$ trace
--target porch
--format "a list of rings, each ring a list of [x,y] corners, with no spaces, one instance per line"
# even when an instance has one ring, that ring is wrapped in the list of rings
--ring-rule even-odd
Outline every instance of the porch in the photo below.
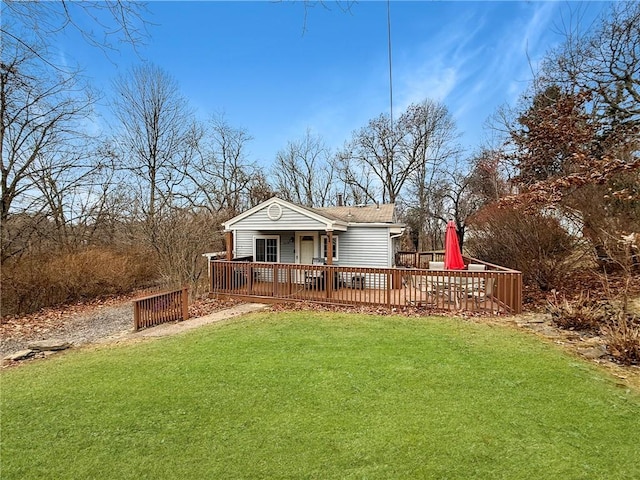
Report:
[[[464,256],[465,264],[481,265],[484,270],[452,270],[434,269],[432,265],[440,259],[441,252],[428,252],[412,253],[415,263],[410,262],[408,252],[402,252],[405,266],[414,264],[420,267],[381,268],[253,262],[251,257],[229,261],[211,260],[209,265],[210,291],[212,295],[226,295],[250,301],[268,302],[303,301],[343,305],[377,305],[389,308],[412,306],[441,310],[460,311],[472,311],[511,314],[520,314],[522,307],[522,281],[520,272]]]

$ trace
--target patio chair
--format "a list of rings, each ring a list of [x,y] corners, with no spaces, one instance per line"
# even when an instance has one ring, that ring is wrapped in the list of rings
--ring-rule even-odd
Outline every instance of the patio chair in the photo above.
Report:
[[[433,283],[428,278],[428,276],[422,275],[410,275],[409,284],[416,294],[415,298],[409,304],[420,306],[429,305],[435,305],[435,291]]]
[[[428,269],[431,270],[443,270],[445,269],[444,265],[444,261],[440,262],[438,261],[430,261],[428,265]]]
[[[471,263],[467,266],[467,270],[470,271],[486,271],[486,265],[482,264],[477,264]]]
[[[315,290],[324,290],[325,286],[325,272],[320,270],[310,270],[305,272],[305,288]],[[312,265],[325,265],[324,258],[317,257],[312,259]]]
[[[470,295],[476,292],[480,291],[484,289],[485,279],[484,277],[471,277],[467,279],[467,290]],[[467,267],[467,271],[474,272],[482,272],[486,271],[486,265],[482,264],[478,264],[470,263]]]
[[[470,290],[468,292],[468,296],[473,298],[474,303],[477,310],[481,302],[486,305],[487,299],[492,298],[496,279],[494,278],[487,278],[479,287],[478,289]]]

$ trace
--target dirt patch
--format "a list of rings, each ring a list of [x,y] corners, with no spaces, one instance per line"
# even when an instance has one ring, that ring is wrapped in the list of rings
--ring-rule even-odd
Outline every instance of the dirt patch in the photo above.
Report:
[[[75,347],[95,343],[102,343],[121,338],[133,332],[133,295],[129,295],[75,304],[57,308],[50,308],[22,317],[5,317],[0,324],[0,358],[27,348],[28,344],[33,341],[55,339],[66,341]],[[190,317],[202,317],[213,312],[233,306],[240,302],[203,298],[192,303],[189,308]]]

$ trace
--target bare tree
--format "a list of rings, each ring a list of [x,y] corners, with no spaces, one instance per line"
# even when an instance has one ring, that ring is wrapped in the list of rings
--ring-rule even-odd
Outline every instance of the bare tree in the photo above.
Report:
[[[581,31],[577,15],[564,31],[565,42],[560,48],[550,53],[545,60],[540,81],[560,85],[567,91],[575,93],[587,91],[593,92],[593,106],[600,111],[601,115],[611,118],[616,122],[640,124],[640,4],[636,2],[614,2],[592,28]]]
[[[287,146],[278,152],[272,170],[275,188],[284,199],[310,207],[325,207],[331,202],[333,178],[333,171],[329,163],[330,157],[330,151],[319,135],[315,135],[308,129],[300,140],[288,142]]]
[[[390,117],[384,113],[370,121],[367,126],[353,133],[352,139],[348,147],[341,155],[344,165],[349,167],[350,178],[372,201],[381,201],[382,203],[395,202],[416,165],[409,162],[407,158],[399,155],[400,145],[404,132],[392,124]],[[361,178],[369,179],[374,178],[376,183],[374,191],[362,182]]]
[[[154,65],[137,66],[126,76],[120,76],[114,83],[115,95],[112,105],[113,112],[120,124],[114,141],[117,154],[121,162],[121,166],[132,174],[132,187],[137,189],[140,200],[140,205],[152,244],[154,246],[157,230],[156,214],[171,204],[185,179],[185,166],[194,158],[201,132],[195,124],[191,108],[180,92],[176,81],[166,72]]]
[[[417,231],[417,250],[425,250],[434,246],[430,237],[433,237],[433,220],[441,218],[442,213],[440,209],[442,194],[443,177],[447,164],[459,153],[458,136],[455,124],[446,106],[428,99],[420,103],[410,105],[401,118],[401,127],[405,132],[402,143],[402,154],[408,159],[407,164],[415,165],[415,170],[409,178],[409,190],[412,200],[410,204],[414,226]]]
[[[471,190],[478,199],[481,204],[487,204],[498,201],[502,198],[511,193],[511,180],[509,167],[504,152],[495,149],[483,148],[480,152],[474,155],[471,160],[470,183]]]
[[[361,205],[371,202],[378,202],[378,187],[375,178],[370,169],[360,167],[359,163],[355,158],[352,152],[351,146],[347,144],[344,149],[336,153],[332,158],[330,162],[332,170],[339,181],[341,186],[341,191],[345,204]]]
[[[249,197],[248,199],[249,203],[248,207],[253,207],[271,198],[276,194],[262,171],[258,171],[254,177],[249,188]]]
[[[67,67],[54,60],[56,41],[63,32],[74,31],[89,45],[108,53],[118,50],[122,43],[126,43],[136,49],[148,38],[147,29],[148,24],[144,19],[147,5],[143,2],[133,2],[121,0],[109,1],[86,1],[80,2],[61,0],[54,2],[5,0],[2,4],[2,14],[3,20],[0,24],[0,33],[4,41],[9,40],[34,55],[47,64],[66,71]]]
[[[224,234],[214,226],[221,224],[227,218],[223,215],[216,214],[206,210],[191,207],[171,209],[163,212],[159,224],[157,239],[158,247],[158,268],[163,284],[182,285],[189,284],[193,293],[197,293],[199,288],[207,287],[200,282],[207,276],[207,265],[205,260],[202,256],[202,251],[218,251],[222,249]]]
[[[0,219],[5,225],[12,211],[36,213],[42,210],[38,189],[34,182],[46,175],[51,179],[64,175],[77,175],[79,170],[71,170],[78,167],[76,151],[85,138],[81,125],[90,115],[92,99],[76,78],[59,71],[52,72],[44,67],[30,51],[25,52],[14,44],[2,41],[0,69],[0,151],[2,160],[1,173],[1,186]],[[11,246],[14,239],[2,235],[2,258],[7,258],[16,252]]]
[[[356,0],[336,0],[332,1],[318,0],[302,0],[302,4],[304,8],[304,16],[302,30],[302,34],[306,33],[308,18],[311,9],[318,7],[322,7],[326,10],[331,10],[334,6],[343,13],[351,13],[352,7],[356,4]],[[277,0],[281,2],[283,0]]]
[[[201,140],[198,145],[197,153],[192,162],[185,165],[190,184],[190,188],[184,192],[189,204],[195,207],[201,207],[213,212],[221,212],[229,218],[239,213],[249,205],[250,190],[260,171],[259,167],[249,159],[248,146],[252,139],[251,135],[243,128],[234,127],[228,123],[223,114],[215,114],[202,129]]]

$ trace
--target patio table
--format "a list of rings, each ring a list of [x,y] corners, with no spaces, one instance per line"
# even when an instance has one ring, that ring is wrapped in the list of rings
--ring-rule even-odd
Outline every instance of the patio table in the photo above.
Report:
[[[461,299],[465,297],[470,293],[474,291],[478,291],[482,286],[483,279],[476,277],[457,276],[445,275],[427,275],[425,279],[427,287],[427,292],[449,298],[455,302],[456,308],[460,308]]]

